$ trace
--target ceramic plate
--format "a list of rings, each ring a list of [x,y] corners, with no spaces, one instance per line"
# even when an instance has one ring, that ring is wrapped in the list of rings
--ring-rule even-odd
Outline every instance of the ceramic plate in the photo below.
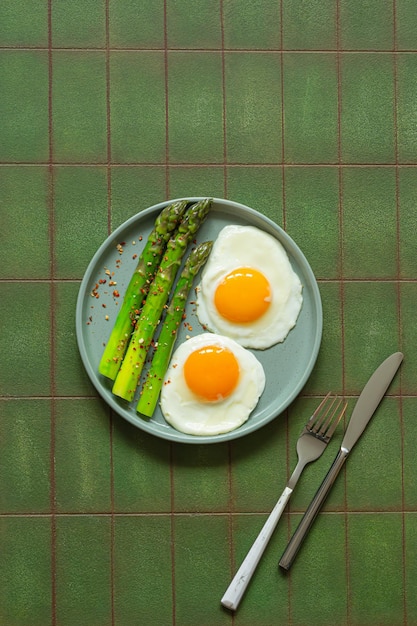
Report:
[[[230,440],[246,435],[260,428],[281,414],[299,393],[309,377],[317,357],[322,335],[322,308],[318,286],[308,261],[293,240],[278,226],[266,217],[247,206],[223,199],[214,199],[213,206],[205,222],[197,233],[197,243],[215,238],[221,229],[228,224],[251,225],[263,230],[275,237],[285,248],[295,272],[299,275],[303,286],[303,305],[296,325],[290,332],[285,341],[266,350],[252,350],[263,366],[266,374],[266,386],[260,401],[246,423],[232,432],[216,436],[194,436],[181,433],[166,423],[158,407],[151,421],[143,420],[136,412],[137,396],[130,404],[116,397],[111,392],[112,382],[97,372],[104,345],[110,334],[118,310],[117,299],[121,303],[124,291],[136,266],[139,255],[161,209],[176,200],[160,203],[135,215],[115,230],[101,246],[91,260],[80,286],[76,311],[76,328],[78,345],[83,363],[92,382],[99,393],[115,412],[139,428],[161,438],[184,443],[212,443]],[[187,322],[193,330],[183,326],[178,335],[176,346],[190,336],[203,332],[195,311],[195,305],[189,303],[186,310]],[[120,299],[113,296],[114,288],[120,293]],[[123,242],[123,254],[116,246]],[[118,285],[109,287],[109,280],[115,281]],[[191,202],[202,198],[190,198]]]

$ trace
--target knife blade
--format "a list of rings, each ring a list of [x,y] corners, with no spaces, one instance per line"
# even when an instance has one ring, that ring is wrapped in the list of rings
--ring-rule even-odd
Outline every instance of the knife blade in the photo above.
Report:
[[[286,548],[279,562],[281,568],[288,571],[294,561],[304,539],[313,523],[350,452],[362,434],[386,392],[403,359],[403,353],[397,352],[385,359],[372,375],[361,392],[353,411],[338,453],[334,461],[302,519]]]

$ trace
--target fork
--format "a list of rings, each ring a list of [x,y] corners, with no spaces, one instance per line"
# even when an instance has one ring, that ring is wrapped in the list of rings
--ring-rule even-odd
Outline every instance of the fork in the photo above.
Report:
[[[347,403],[342,404],[342,400],[336,396],[332,396],[329,391],[306,424],[297,441],[297,447],[298,462],[282,494],[230,584],[221,600],[222,605],[231,610],[236,610],[278,522],[301,474],[307,464],[317,459],[321,456],[335,431],[337,425],[342,418],[347,408]]]

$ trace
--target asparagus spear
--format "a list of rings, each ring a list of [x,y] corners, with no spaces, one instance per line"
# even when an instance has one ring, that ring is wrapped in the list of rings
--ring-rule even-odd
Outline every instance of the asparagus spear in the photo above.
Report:
[[[141,307],[152,280],[168,241],[179,222],[187,206],[187,201],[180,201],[165,207],[158,216],[152,231],[141,254],[136,268],[127,287],[122,306],[117,316],[115,323],[99,364],[99,372],[114,381],[121,363],[133,328],[133,321],[135,314]]]
[[[154,333],[159,322],[170,291],[173,285],[178,270],[188,245],[204,220],[212,203],[212,199],[205,199],[190,207],[187,211],[175,234],[169,241],[157,272],[149,290],[148,295],[131,337],[126,353],[114,383],[112,391],[116,395],[130,402],[133,398]]]
[[[158,344],[138,402],[136,411],[149,418],[153,415],[157,402],[176,339],[177,331],[182,321],[187,300],[194,278],[205,263],[211,251],[213,242],[209,241],[199,245],[188,257],[175,289],[172,299],[167,310],[165,319],[158,340]]]

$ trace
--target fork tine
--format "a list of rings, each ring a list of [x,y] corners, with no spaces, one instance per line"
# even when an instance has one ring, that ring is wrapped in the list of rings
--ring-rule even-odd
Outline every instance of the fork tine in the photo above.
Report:
[[[329,440],[333,434],[338,424],[342,418],[348,405],[345,403],[343,408],[337,416],[336,419],[334,419],[342,403],[342,399],[337,396],[331,397],[330,391],[316,409],[306,426],[307,429],[319,437],[324,439]]]
[[[341,398],[339,403],[337,407],[334,411],[331,417],[331,422],[328,424],[327,429],[324,436],[329,439],[331,438],[334,433],[337,426],[341,420],[345,413],[347,408],[347,403],[344,403],[344,404],[342,409],[335,419],[333,419],[336,412],[339,408],[342,402]]]
[[[315,410],[313,414],[307,423],[306,427],[313,432],[317,432],[327,415],[329,410],[334,402],[334,398],[333,400],[328,408],[326,410],[325,406],[331,395],[330,391],[324,398]]]

